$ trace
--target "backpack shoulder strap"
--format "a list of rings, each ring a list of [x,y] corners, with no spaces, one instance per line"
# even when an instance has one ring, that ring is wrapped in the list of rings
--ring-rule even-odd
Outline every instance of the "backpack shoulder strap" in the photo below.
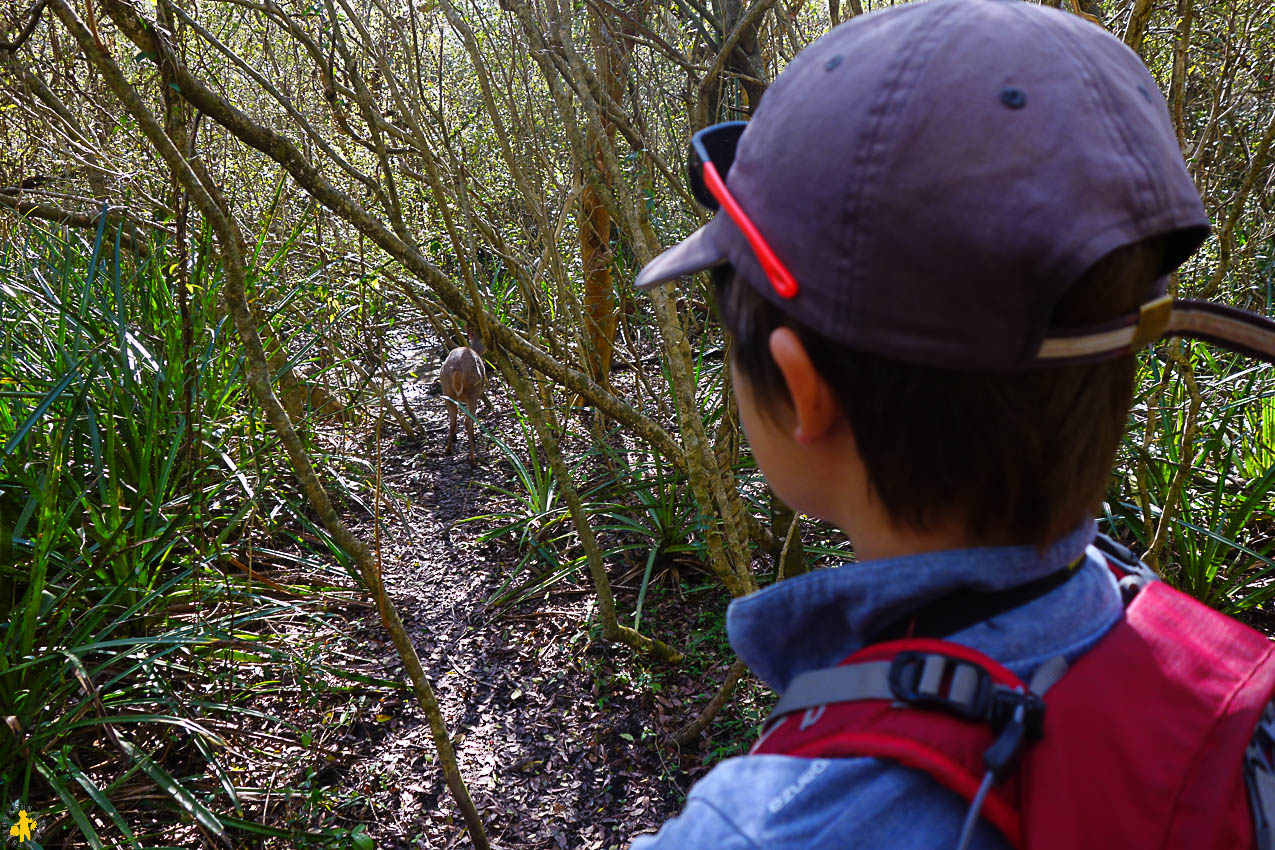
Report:
[[[807,672],[795,678],[767,722],[767,728],[751,753],[819,757],[874,757],[888,759],[924,772],[967,800],[974,800],[989,773],[1011,780],[991,788],[984,799],[982,813],[1015,847],[1022,848],[1018,785],[1010,774],[1024,740],[1040,736],[1044,705],[1013,673],[985,655],[960,644],[930,639],[904,639],[870,646],[849,657],[838,667]]]
[[[1017,848],[1068,848],[1091,850],[1188,847],[1198,850],[1235,850],[1254,846],[1254,829],[1241,767],[1256,726],[1275,689],[1275,644],[1242,624],[1155,580],[1137,590],[1122,619],[1062,677],[1065,665],[1044,665],[1031,690],[1000,664],[967,647],[944,641],[920,639],[893,641],[864,648],[835,668],[805,673],[793,680],[752,752],[811,757],[879,757],[919,770],[969,801],[976,800],[989,772],[1001,781],[987,791],[981,813]],[[1021,771],[1011,769],[1025,739],[1042,738],[1026,750]],[[1040,696],[1053,682],[1046,715]]]

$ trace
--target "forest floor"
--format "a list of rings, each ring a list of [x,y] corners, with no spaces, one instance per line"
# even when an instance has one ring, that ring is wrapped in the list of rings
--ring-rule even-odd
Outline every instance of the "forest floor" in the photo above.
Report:
[[[734,657],[724,637],[725,591],[691,557],[658,563],[643,608],[641,630],[687,653],[681,665],[662,664],[601,640],[591,585],[584,571],[551,584],[546,591],[516,604],[496,605],[491,600],[534,573],[534,562],[520,573],[515,567],[526,554],[515,533],[490,536],[517,513],[518,462],[530,464],[528,450],[505,388],[496,382],[487,387],[493,409],[480,412],[479,464],[470,467],[463,424],[453,454],[443,454],[448,418],[436,384],[434,353],[415,348],[400,352],[397,372],[431,361],[405,389],[407,403],[423,428],[414,440],[386,420],[380,447],[381,487],[396,509],[382,511],[380,546],[385,583],[416,646],[453,735],[463,776],[495,848],[619,849],[681,811],[689,787],[717,762],[748,749],[775,698],[749,674],[694,748],[679,751],[669,746],[670,736],[693,718],[715,692]],[[358,718],[346,726],[333,750],[342,754],[314,779],[342,827],[363,825],[379,849],[447,850],[472,846],[438,767],[428,727],[409,690],[369,690]],[[342,615],[361,656],[380,665],[360,672],[398,682],[408,681],[385,632],[369,610],[350,607]],[[632,623],[645,556],[618,556],[606,564],[623,621]],[[592,437],[578,420],[563,447],[569,465],[586,464]],[[366,540],[374,540],[372,523],[366,511],[349,511],[346,520]],[[1270,635],[1275,633],[1275,616],[1250,613],[1246,620]]]
[[[521,555],[511,535],[481,542],[483,533],[501,525],[495,520],[464,521],[506,509],[510,499],[490,487],[513,488],[516,468],[489,439],[479,438],[479,464],[469,466],[463,425],[453,455],[443,455],[447,413],[436,386],[421,382],[407,400],[423,425],[422,439],[411,441],[386,425],[382,445],[382,487],[400,501],[397,515],[383,514],[381,543],[385,584],[417,646],[457,746],[461,771],[496,848],[621,848],[681,810],[688,787],[718,761],[748,747],[769,707],[764,689],[748,676],[694,750],[668,750],[667,738],[693,717],[717,689],[733,657],[722,634],[727,596],[714,581],[689,564],[658,569],[644,607],[643,630],[686,651],[681,665],[663,665],[601,640],[587,574],[561,581],[530,601],[499,608],[490,604]],[[326,775],[356,802],[343,815],[360,817],[378,848],[444,848],[472,846],[436,764],[428,727],[408,691],[384,694],[356,735],[345,735],[346,757]],[[378,676],[406,681],[386,634],[374,620],[349,623],[364,656],[385,659]],[[480,414],[481,425],[516,453],[526,451],[503,387],[488,385],[494,410]],[[620,611],[633,612],[642,568],[608,563]],[[365,516],[348,518],[365,539],[371,539],[371,521]]]
[[[387,590],[412,638],[441,707],[470,793],[496,849],[621,848],[680,812],[690,786],[720,760],[742,753],[753,743],[775,696],[747,674],[726,706],[692,747],[678,750],[669,741],[713,697],[734,657],[723,634],[727,595],[691,552],[655,560],[639,628],[686,653],[681,664],[664,664],[602,640],[587,570],[555,580],[526,600],[502,605],[493,601],[542,569],[512,521],[537,512],[520,503],[526,467],[537,466],[505,387],[494,381],[487,389],[492,409],[480,412],[479,462],[470,466],[463,424],[453,454],[443,454],[448,417],[436,384],[437,352],[417,346],[397,353],[394,372],[420,375],[404,385],[405,403],[421,427],[410,437],[391,420],[316,428],[311,437],[334,457],[353,458],[362,477],[379,460],[380,529],[374,527],[365,489],[346,487],[345,519],[354,532],[377,548]],[[262,690],[251,711],[280,718],[279,729],[243,724],[241,741],[257,742],[232,769],[257,789],[240,795],[249,817],[269,827],[309,833],[311,846],[390,850],[448,850],[473,846],[441,773],[430,731],[374,608],[345,583],[307,600],[319,613],[282,624],[301,664],[293,670],[249,665],[230,680]],[[622,622],[632,625],[650,541],[627,553],[617,532],[602,530],[600,544],[614,552],[606,563]],[[585,413],[574,415],[562,449],[577,481],[608,480]],[[144,808],[143,823],[173,847],[216,846],[167,810]],[[566,531],[543,513],[530,522],[530,536],[543,542]],[[829,559],[834,541],[811,522],[802,535]],[[1275,634],[1275,617],[1266,613],[1246,618],[1269,635]],[[244,847],[291,848],[294,837],[281,843],[245,837]],[[756,478],[740,486],[755,497]],[[353,477],[336,463],[329,474]]]

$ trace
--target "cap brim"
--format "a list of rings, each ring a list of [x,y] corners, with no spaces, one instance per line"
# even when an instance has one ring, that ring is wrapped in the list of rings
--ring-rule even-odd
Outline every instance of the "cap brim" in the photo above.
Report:
[[[680,243],[664,251],[642,269],[635,280],[635,288],[646,289],[728,262],[726,255],[714,242],[710,230],[713,226],[713,221],[701,227]]]

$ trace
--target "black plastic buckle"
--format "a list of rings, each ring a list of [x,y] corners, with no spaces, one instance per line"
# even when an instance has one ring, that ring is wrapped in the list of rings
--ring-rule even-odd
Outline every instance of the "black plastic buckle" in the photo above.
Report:
[[[1046,705],[1039,695],[1029,692],[1001,690],[995,696],[990,721],[998,736],[992,745],[984,753],[984,763],[997,782],[1002,781],[1015,770],[1025,742],[1029,740],[1039,740],[1043,735],[1043,724]]]
[[[1046,704],[1037,694],[997,686],[988,671],[977,663],[940,653],[905,651],[895,657],[889,670],[888,681],[891,693],[896,700],[912,706],[941,709],[965,719],[987,723],[998,737],[984,754],[985,764],[998,783],[1013,772],[1026,740],[1039,740],[1043,735],[1043,726]],[[958,672],[970,668],[976,675],[972,696],[966,700],[954,700],[950,694],[951,684]],[[933,686],[923,690],[921,682],[927,663],[935,660],[943,662]]]
[[[990,675],[980,664],[940,653],[905,651],[899,653],[892,661],[888,677],[890,691],[896,700],[913,706],[938,708],[970,720],[990,720],[997,690]],[[950,698],[950,684],[959,669],[968,668],[976,671],[976,682],[973,694],[966,702]],[[940,659],[945,663],[936,689],[921,691],[921,681],[927,660]]]
[[[1016,691],[1001,689],[995,693],[990,714],[988,718],[993,729],[998,732],[1004,729],[1013,719],[1016,709],[1021,706],[1024,710],[1022,722],[1027,738],[1038,741],[1043,735],[1043,725],[1046,705],[1041,697],[1028,691]]]

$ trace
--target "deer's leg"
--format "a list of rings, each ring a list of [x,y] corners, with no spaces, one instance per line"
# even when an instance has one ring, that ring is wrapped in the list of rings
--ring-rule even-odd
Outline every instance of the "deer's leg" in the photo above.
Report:
[[[445,398],[446,405],[449,419],[449,429],[444,451],[445,454],[451,454],[455,438],[457,431],[457,406],[451,399]]]
[[[469,446],[469,463],[472,465],[476,464],[476,456],[474,442],[474,422],[472,416],[467,416],[465,422]]]

